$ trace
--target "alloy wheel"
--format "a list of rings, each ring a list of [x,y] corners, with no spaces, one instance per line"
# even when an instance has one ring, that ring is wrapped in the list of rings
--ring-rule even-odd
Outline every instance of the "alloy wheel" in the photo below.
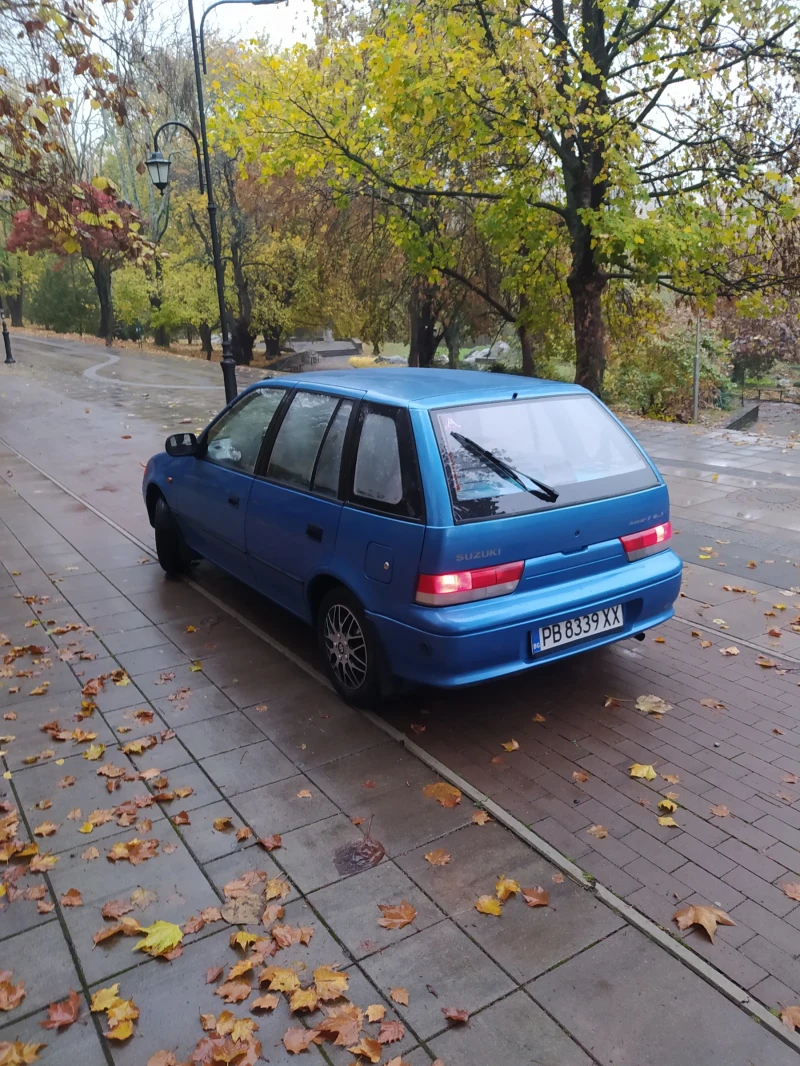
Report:
[[[331,668],[342,686],[348,690],[355,691],[363,685],[366,679],[368,670],[368,660],[366,642],[359,620],[348,607],[340,603],[333,603],[326,614],[323,634],[325,649]]]

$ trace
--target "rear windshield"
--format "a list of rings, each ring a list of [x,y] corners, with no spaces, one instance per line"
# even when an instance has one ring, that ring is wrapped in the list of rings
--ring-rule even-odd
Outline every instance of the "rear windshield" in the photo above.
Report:
[[[654,486],[659,482],[639,449],[595,397],[577,394],[551,397],[523,399],[434,410],[431,415],[451,494],[455,522],[459,522],[540,511],[623,494]],[[491,456],[512,467],[524,485],[492,464]],[[531,489],[549,497],[548,488],[559,494],[555,503],[539,498]],[[492,454],[481,457],[480,448]]]

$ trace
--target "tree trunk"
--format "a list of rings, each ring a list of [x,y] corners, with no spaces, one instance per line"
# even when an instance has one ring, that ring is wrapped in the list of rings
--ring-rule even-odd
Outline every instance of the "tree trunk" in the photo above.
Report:
[[[186,327],[186,331],[187,345],[190,346],[194,343],[195,330],[193,326],[190,325]]]
[[[418,278],[413,287],[409,307],[411,345],[410,343],[409,366],[430,367],[442,336],[436,330],[437,311],[435,307],[436,287],[426,285]]]
[[[21,287],[20,292],[14,295],[6,294],[6,301],[9,308],[11,327],[23,327],[23,292]]]
[[[91,270],[99,300],[100,310],[100,321],[97,336],[105,338],[106,346],[111,346],[113,338],[114,320],[111,287],[112,272],[109,264],[101,260],[91,262]]]
[[[211,326],[207,323],[201,322],[198,327],[201,342],[202,350],[208,360],[210,360],[213,351],[212,342],[212,333]]]
[[[280,356],[281,352],[280,340],[281,336],[281,329],[269,331],[265,330],[263,334],[265,345],[267,359],[276,358]]]
[[[576,369],[575,382],[599,396],[601,392],[606,361],[606,346],[604,322],[602,317],[601,298],[606,282],[602,272],[593,263],[591,270],[571,273],[568,280],[573,306],[575,343],[576,347]]]
[[[459,320],[454,315],[444,328],[443,335],[448,352],[448,361],[451,369],[458,369],[459,361],[461,332]]]
[[[518,332],[522,355],[522,374],[525,376],[536,377],[535,354],[533,340],[532,336],[528,327],[523,325],[518,325]]]
[[[155,345],[161,347],[165,348],[169,346],[170,339],[169,332],[164,326],[158,326],[154,328],[153,336]],[[150,301],[154,303],[156,301]]]
[[[239,317],[235,319],[233,329],[231,333],[231,353],[237,365],[249,365],[252,361],[254,336],[250,331],[250,321],[249,317]]]

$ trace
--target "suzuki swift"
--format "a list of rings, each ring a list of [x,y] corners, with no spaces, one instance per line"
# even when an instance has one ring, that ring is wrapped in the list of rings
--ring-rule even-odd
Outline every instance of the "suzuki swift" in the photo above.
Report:
[[[681,563],[671,549],[668,491],[660,474],[633,437],[597,398],[579,386],[498,374],[447,370],[400,368],[322,372],[264,381],[244,391],[199,435],[177,432],[145,467],[143,491],[161,565],[170,574],[187,570],[193,560],[205,558],[315,626],[328,674],[339,694],[355,704],[367,704],[401,680],[453,688],[517,672],[634,635],[669,619],[680,587]]]

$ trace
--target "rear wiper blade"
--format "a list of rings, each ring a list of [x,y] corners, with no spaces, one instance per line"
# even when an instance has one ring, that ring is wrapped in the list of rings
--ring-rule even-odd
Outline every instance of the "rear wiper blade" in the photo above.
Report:
[[[544,501],[550,503],[555,503],[560,495],[554,489],[532,476],[517,470],[473,440],[459,433],[451,431],[451,436],[468,451],[477,457],[483,459],[487,464],[531,494]],[[542,491],[537,491],[524,484],[526,480],[537,486]]]

